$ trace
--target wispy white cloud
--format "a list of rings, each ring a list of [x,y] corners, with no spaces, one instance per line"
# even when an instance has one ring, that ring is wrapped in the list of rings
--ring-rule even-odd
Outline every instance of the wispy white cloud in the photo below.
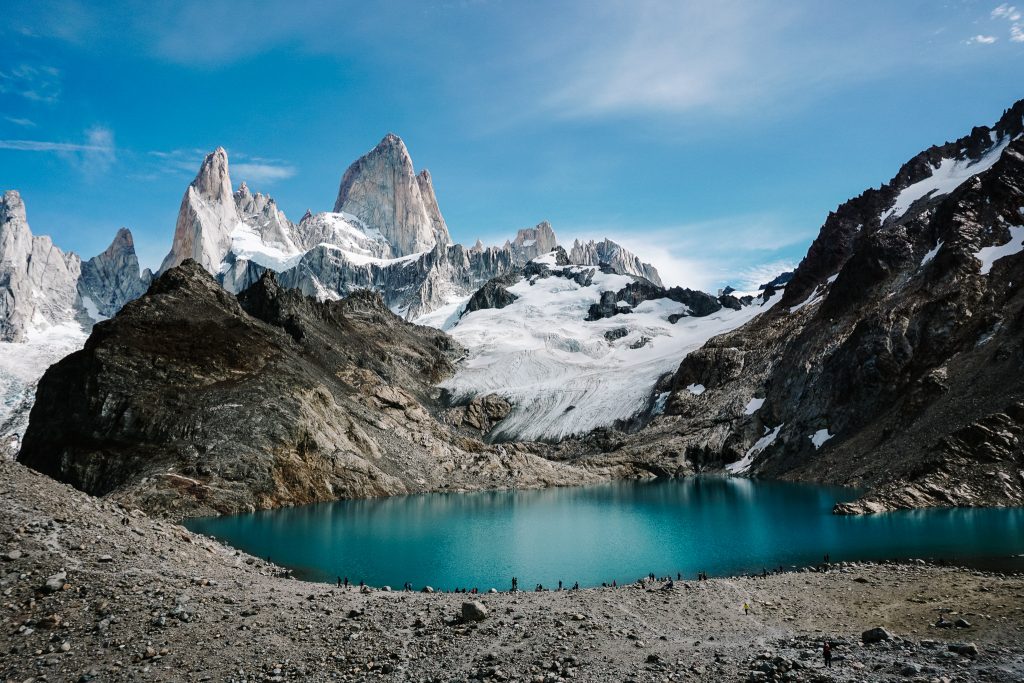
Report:
[[[1020,21],[1022,17],[1020,13],[1015,6],[1004,3],[991,11],[991,17],[994,19],[1005,19],[1012,22]]]
[[[1011,23],[1009,37],[1012,42],[1024,42],[1024,24],[1020,23],[1022,19],[1022,13],[1014,6],[1007,3],[1003,3],[991,11],[991,18],[995,20],[1004,20]]]
[[[237,163],[232,165],[230,171],[235,178],[250,183],[271,183],[293,177],[296,172],[294,167],[286,165],[277,165],[270,163]]]
[[[87,174],[104,173],[112,166],[116,159],[116,149],[113,131],[103,126],[95,126],[87,131],[88,149],[84,150],[78,159],[82,171]]]
[[[13,94],[32,101],[52,104],[59,100],[61,93],[61,75],[59,70],[53,67],[44,65],[36,66],[28,64],[20,64],[0,71],[0,94]]]
[[[107,172],[116,159],[116,148],[113,132],[108,128],[101,126],[94,126],[85,132],[85,141],[78,143],[58,141],[26,140],[10,139],[0,140],[0,149],[29,152],[57,153],[70,161],[87,174]]]
[[[782,273],[793,271],[797,265],[796,261],[788,260],[776,260],[768,262],[757,264],[739,270],[736,275],[735,283],[733,287],[742,292],[755,291],[761,286],[769,282]]]
[[[289,179],[295,175],[297,171],[293,165],[283,160],[250,155],[244,152],[228,150],[229,172],[234,184],[244,181],[250,184],[272,184],[277,181]],[[183,176],[194,176],[209,151],[196,148],[165,151],[149,151],[148,156],[156,160],[156,168],[149,172],[140,175],[140,179],[153,180],[160,178],[160,172]]]
[[[976,44],[989,45],[993,44],[999,39],[995,36],[978,34],[965,41],[969,44]]]
[[[36,126],[36,123],[30,119],[24,118],[5,116],[5,120],[15,125],[28,128]]]

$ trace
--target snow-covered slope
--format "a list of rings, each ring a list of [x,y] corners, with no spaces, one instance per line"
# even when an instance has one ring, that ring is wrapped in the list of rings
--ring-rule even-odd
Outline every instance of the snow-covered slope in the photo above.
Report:
[[[70,353],[82,347],[89,334],[82,325],[71,320],[39,330],[30,330],[22,342],[0,342],[0,457],[13,457],[17,452],[26,428],[38,381],[48,367]]]
[[[548,266],[547,274],[527,276],[506,290],[516,298],[509,306],[464,312],[465,301],[456,302],[416,319],[417,323],[441,327],[470,350],[468,357],[461,363],[456,375],[442,384],[456,403],[487,394],[498,394],[513,404],[513,410],[489,436],[493,439],[556,440],[627,420],[646,411],[657,411],[656,383],[667,373],[674,372],[685,355],[715,335],[736,328],[771,306],[775,300],[757,301],[738,310],[724,308],[703,317],[690,316],[686,305],[666,298],[643,301],[629,312],[589,321],[591,306],[601,300],[602,292],[616,292],[638,280],[633,276],[605,272],[594,266],[557,266],[551,253],[536,260]],[[619,301],[619,307],[628,310],[629,305]],[[680,316],[674,324],[669,317]]]

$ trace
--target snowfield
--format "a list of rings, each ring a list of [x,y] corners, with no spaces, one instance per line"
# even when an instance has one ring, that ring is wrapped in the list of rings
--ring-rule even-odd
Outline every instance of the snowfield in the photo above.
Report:
[[[439,385],[449,390],[458,402],[480,395],[498,394],[515,405],[509,416],[495,428],[492,438],[554,441],[627,420],[647,410],[657,411],[659,398],[653,391],[659,377],[674,372],[685,355],[716,335],[735,329],[772,306],[782,294],[736,311],[727,308],[705,317],[683,317],[674,324],[668,322],[669,315],[686,313],[685,305],[666,299],[644,301],[631,312],[587,322],[588,309],[604,291],[617,291],[634,280],[631,276],[604,273],[592,266],[553,266],[553,254],[535,259],[551,266],[552,272],[570,275],[581,271],[594,270],[592,283],[585,287],[570,279],[555,275],[525,279],[507,289],[518,298],[503,309],[482,309],[459,317],[466,298],[420,317],[415,322],[444,329],[470,351],[467,358],[460,363],[456,375]],[[624,329],[625,335],[610,342],[604,333]]]

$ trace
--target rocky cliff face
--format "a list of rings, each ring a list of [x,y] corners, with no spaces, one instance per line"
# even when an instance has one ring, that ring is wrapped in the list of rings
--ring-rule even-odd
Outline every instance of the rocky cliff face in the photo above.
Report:
[[[116,318],[97,324],[85,347],[51,367],[41,381],[19,461],[95,495],[110,495],[153,511],[177,515],[248,510],[348,497],[362,497],[447,489],[553,485],[594,481],[607,475],[605,468],[564,465],[541,457],[546,447],[517,444],[490,446],[435,418],[441,409],[434,383],[449,375],[462,349],[442,332],[408,324],[389,311],[379,294],[363,290],[341,301],[320,302],[283,287],[268,273],[238,298],[224,290],[193,260],[160,275],[143,297],[127,305]],[[492,399],[465,417],[469,425],[500,414],[501,402]]]
[[[82,305],[93,320],[112,317],[128,302],[137,298],[145,292],[151,282],[152,274],[148,269],[141,270],[135,250],[132,234],[127,228],[121,228],[108,248],[100,254],[81,264],[81,275],[77,286]]]
[[[961,140],[926,150],[905,165],[889,183],[849,201],[830,216],[775,307],[742,328],[711,340],[684,360],[676,373],[665,416],[654,421],[641,442],[624,438],[614,446],[624,452],[646,448],[712,468],[726,464],[734,472],[852,484],[870,489],[863,500],[836,511],[853,512],[941,505],[1020,505],[1024,500],[1024,452],[1019,438],[1024,395],[1021,315],[1024,310],[1024,105],[1022,101],[1006,112],[994,128],[980,127]],[[705,389],[698,394],[685,389],[697,383]]]
[[[376,147],[351,165],[344,173],[334,208],[335,212],[352,214],[365,224],[378,229],[393,247],[398,257],[431,250],[437,245],[445,246],[451,243],[447,228],[438,208],[429,173],[425,171],[416,176],[407,148],[397,135],[389,133]]]
[[[642,277],[659,286],[664,286],[657,269],[653,266],[643,262],[636,256],[618,244],[607,239],[598,242],[594,241],[582,242],[576,239],[568,255],[571,262],[583,265],[607,265],[617,272]]]
[[[79,256],[64,253],[46,236],[34,236],[29,227],[24,203],[17,191],[4,192],[0,207],[0,341],[23,341],[30,330],[72,320],[76,317],[76,284],[82,271]]]
[[[64,324],[83,325],[87,327],[96,320],[113,315],[124,303],[139,296],[146,288],[150,276],[148,272],[140,273],[131,233],[126,229],[121,229],[108,249],[83,263],[78,255],[61,251],[48,236],[33,236],[27,220],[25,205],[17,191],[7,191],[0,202],[0,341],[24,342],[31,333]]]
[[[224,148],[218,148],[206,157],[196,177],[186,191],[179,210],[171,249],[161,265],[160,273],[172,268],[189,259],[194,259],[210,272],[217,273],[232,244],[231,234],[241,222],[233,195],[228,166],[228,157]]]
[[[406,146],[399,137],[389,133],[378,146],[351,165],[344,175],[333,212],[306,213],[298,224],[291,223],[270,196],[253,192],[243,183],[232,196],[226,151],[220,148],[208,156],[182,200],[172,248],[164,262],[165,269],[193,257],[230,292],[238,293],[255,284],[267,270],[279,273],[279,282],[322,300],[340,299],[363,287],[380,291],[391,309],[410,319],[467,299],[486,282],[555,249],[558,240],[549,222],[521,230],[501,247],[465,246],[452,244],[427,170],[416,174]],[[616,244],[607,240],[578,247],[577,252],[585,263],[603,263],[617,272],[638,274],[659,283],[656,270]]]

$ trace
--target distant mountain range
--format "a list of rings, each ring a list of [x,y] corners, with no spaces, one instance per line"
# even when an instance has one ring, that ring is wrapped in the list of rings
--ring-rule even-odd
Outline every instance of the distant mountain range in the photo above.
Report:
[[[96,493],[123,495],[155,509],[210,507],[224,511],[346,496],[443,489],[578,483],[610,476],[675,476],[703,470],[831,482],[866,487],[863,500],[836,509],[846,513],[935,505],[1018,505],[1024,502],[1024,385],[1021,381],[1024,293],[1024,100],[1006,111],[997,123],[916,155],[889,182],[846,202],[828,217],[800,266],[751,293],[706,293],[662,285],[655,268],[609,240],[560,246],[550,225],[544,222],[497,247],[453,245],[427,172],[416,173],[404,143],[392,134],[345,171],[332,212],[307,213],[291,223],[271,199],[243,185],[233,192],[225,150],[211,152],[183,197],[171,249],[155,279],[139,269],[126,230],[105,253],[85,263],[30,234],[18,194],[5,194],[2,229],[5,339],[37,341],[46,329],[98,321],[136,298],[121,316],[97,324],[86,347],[46,372],[20,457],[34,467]],[[10,400],[8,430],[22,426],[31,397],[23,390]],[[221,413],[229,405],[246,418],[231,427]],[[211,491],[234,491],[214,505]],[[158,470],[193,482],[155,477]]]
[[[416,172],[403,140],[389,133],[374,149],[347,167],[331,212],[306,213],[297,224],[289,220],[270,196],[252,192],[244,182],[233,191],[227,154],[222,147],[209,154],[183,196],[170,250],[159,268],[162,273],[191,257],[210,273],[230,292],[238,293],[255,283],[266,270],[275,272],[280,283],[323,301],[340,299],[364,288],[381,292],[387,306],[406,319],[415,319],[444,306],[461,304],[486,282],[520,267],[558,246],[556,235],[547,221],[523,230],[499,247],[453,245],[435,196],[429,171]],[[13,451],[26,424],[34,383],[48,364],[82,344],[91,326],[116,314],[119,309],[145,292],[154,274],[139,268],[131,233],[123,227],[107,250],[87,261],[57,248],[48,237],[31,234],[23,201],[17,191],[7,191],[0,203],[0,341],[28,343],[33,357],[22,362],[8,356],[26,355],[25,349],[0,347],[0,441]],[[661,285],[657,270],[611,240],[575,242],[567,252],[576,265],[599,265]]]

